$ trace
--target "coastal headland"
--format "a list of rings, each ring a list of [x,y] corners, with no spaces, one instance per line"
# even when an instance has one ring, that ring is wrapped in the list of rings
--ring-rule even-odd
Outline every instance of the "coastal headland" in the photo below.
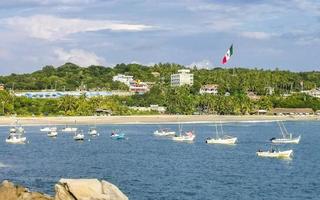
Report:
[[[275,121],[279,120],[288,121],[301,121],[320,120],[320,117],[315,115],[303,116],[284,116],[262,115],[244,115],[240,116],[234,115],[133,115],[135,116],[129,115],[131,116],[78,116],[46,117],[0,117],[0,125],[4,126],[13,124],[17,119],[21,125],[67,125],[79,125],[102,124],[150,124],[191,123],[200,123],[223,122],[244,122]]]

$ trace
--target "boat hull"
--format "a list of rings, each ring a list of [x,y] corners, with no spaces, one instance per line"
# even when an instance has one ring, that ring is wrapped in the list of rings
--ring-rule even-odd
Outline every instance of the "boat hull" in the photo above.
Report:
[[[77,130],[77,128],[65,128],[60,131],[64,132],[76,132]]]
[[[228,139],[220,138],[214,139],[216,138],[214,138],[206,140],[206,143],[209,144],[221,144],[232,145],[236,143],[237,139],[236,137],[234,138],[226,138]]]
[[[158,131],[158,130],[154,132],[155,137],[156,136],[171,137],[175,136],[176,133],[173,131]]]
[[[125,135],[123,134],[117,134],[109,136],[113,139],[118,140],[125,139]]]
[[[300,142],[301,136],[300,136],[296,138],[283,138],[275,139],[271,140],[272,143],[279,144],[298,144]]]
[[[191,136],[177,136],[172,138],[173,141],[184,142],[190,142],[194,141],[195,137],[195,135]]]
[[[49,137],[57,137],[58,133],[55,131],[51,131],[53,132],[50,132],[46,135]]]
[[[288,150],[286,151],[277,151],[273,152],[267,151],[257,152],[257,156],[261,157],[276,158],[290,158],[293,152],[293,150]]]
[[[20,138],[16,138],[6,139],[6,143],[13,144],[24,144],[26,141],[26,137],[22,137]]]

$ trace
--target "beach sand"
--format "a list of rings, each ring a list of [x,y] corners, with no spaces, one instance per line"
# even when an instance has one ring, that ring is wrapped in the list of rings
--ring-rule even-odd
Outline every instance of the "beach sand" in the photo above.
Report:
[[[308,116],[279,116],[257,115],[246,115],[242,116],[224,115],[223,116],[217,115],[139,115],[137,116],[84,116],[62,117],[0,117],[0,125],[11,125],[18,119],[20,124],[25,125],[42,125],[51,124],[60,125],[71,124],[69,125],[78,124],[86,125],[95,124],[148,124],[171,123],[198,123],[223,122],[243,122],[274,121],[278,120],[295,121],[319,120],[320,118],[319,116],[312,115]]]

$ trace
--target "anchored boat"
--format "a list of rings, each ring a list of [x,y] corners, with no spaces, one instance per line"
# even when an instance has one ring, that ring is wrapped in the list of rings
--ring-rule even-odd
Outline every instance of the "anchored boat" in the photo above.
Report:
[[[179,127],[179,133],[181,134],[177,135],[176,134],[173,138],[172,136],[172,140],[176,141],[185,142],[190,142],[194,141],[194,140],[196,136],[194,133],[194,131],[188,131],[183,134],[182,133],[182,128],[180,124]]]
[[[279,151],[273,150],[273,149],[269,151],[265,151],[259,150],[257,153],[256,151],[257,155],[257,156],[261,157],[278,158],[287,158],[285,159],[291,158],[292,153],[293,155],[293,150]]]
[[[224,135],[222,134],[224,134],[223,127],[222,129],[222,125],[220,122],[221,135],[223,135],[223,137],[219,136],[219,133],[217,123],[216,126],[216,138],[208,138],[206,141],[206,143],[211,144],[223,144],[232,145],[236,143],[237,139],[237,137],[227,136],[229,135]]]
[[[159,129],[155,131],[154,130],[154,135],[157,136],[162,136],[169,137],[167,136],[171,137],[169,136],[175,136],[176,133],[174,133],[176,132],[169,129]]]
[[[281,144],[287,144],[289,143],[294,144],[298,144],[300,142],[301,136],[300,134],[298,137],[293,137],[291,133],[288,132],[286,128],[282,122],[278,122],[278,123],[281,133],[283,137],[284,138],[275,138],[275,137],[270,139],[272,143]]]

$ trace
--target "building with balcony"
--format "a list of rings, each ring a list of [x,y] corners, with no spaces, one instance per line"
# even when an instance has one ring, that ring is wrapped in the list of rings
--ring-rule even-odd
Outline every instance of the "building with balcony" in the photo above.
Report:
[[[194,79],[193,74],[191,74],[189,69],[182,69],[177,71],[179,72],[176,74],[172,74],[171,77],[171,86],[173,87],[177,87],[185,85],[189,85],[192,86],[193,84]]]

